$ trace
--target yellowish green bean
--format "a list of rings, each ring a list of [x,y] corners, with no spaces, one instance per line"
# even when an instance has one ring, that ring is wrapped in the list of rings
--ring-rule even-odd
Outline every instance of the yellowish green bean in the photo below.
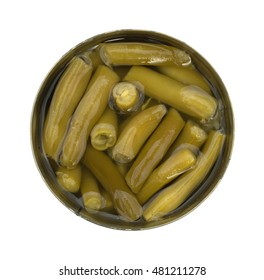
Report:
[[[106,43],[101,46],[100,50],[100,54],[102,59],[106,65],[111,65],[115,66],[124,65],[182,65],[188,65],[191,63],[191,59],[189,55],[184,51],[174,47],[158,44],[147,43],[125,42],[121,42],[117,43]]]
[[[198,125],[198,124],[191,120],[188,120],[185,125],[181,132],[168,151],[166,158],[167,158],[174,152],[176,148],[183,144],[189,144],[195,147],[199,148],[203,145],[206,140],[208,136],[207,132]]]
[[[173,154],[164,162],[155,169],[151,174],[137,195],[138,200],[142,205],[164,186],[194,166],[196,162],[196,157],[194,153],[190,150],[186,148],[178,150]]]
[[[187,172],[181,176],[173,183],[169,186],[159,192],[156,197],[147,204],[145,210],[144,208],[143,216],[146,221],[149,221],[158,219],[169,213],[177,208],[198,188],[200,184],[204,179],[210,171],[217,159],[223,146],[225,138],[225,135],[218,131],[211,131],[205,144],[202,149],[200,154],[195,168]]]
[[[59,80],[58,85],[57,85],[45,120],[43,132],[43,142],[45,153],[56,161],[57,161],[62,142],[66,132],[68,124],[73,113],[84,93],[90,79],[93,69],[92,65],[88,64],[78,57],[74,57],[67,67]]]
[[[186,85],[146,67],[140,66],[133,66],[127,74],[123,80],[130,81],[136,81],[142,84],[144,88],[146,94],[151,97],[155,98],[165,103],[186,114],[204,121],[211,119],[215,115],[217,108],[217,100],[212,96],[208,93],[199,87],[190,85]]]
[[[69,192],[74,193],[78,192],[80,188],[81,182],[82,172],[82,168],[80,164],[78,164],[75,168],[71,169],[68,169],[63,167],[59,167],[56,172],[56,174],[58,182],[63,189]]]
[[[195,146],[198,148],[200,148],[204,143],[207,139],[208,135],[206,131],[199,126],[198,124],[191,120],[188,120],[185,125],[185,126],[179,136],[175,141],[176,147],[180,146],[182,144],[187,143]]]
[[[114,105],[115,108],[121,112],[130,112],[137,109],[139,107],[140,103],[140,94],[137,88],[133,83],[125,82],[120,82],[115,85],[112,91],[112,95],[111,95]]]
[[[162,67],[158,67],[159,72],[180,82],[187,85],[195,85],[201,88],[210,94],[211,90],[205,78],[195,69],[188,67],[168,66],[160,66]]]
[[[122,163],[126,163],[131,161],[135,158],[143,144],[158,125],[161,120],[167,111],[166,107],[163,105],[156,105],[138,113],[132,118],[129,121],[126,125],[122,130],[118,138],[116,143],[111,152],[112,156],[114,160]]]
[[[118,121],[116,113],[108,107],[107,107],[104,112],[100,119],[98,121],[93,128],[90,135],[91,137],[91,143],[94,148],[102,151],[107,149],[115,144],[117,139],[118,129]]]
[[[102,196],[100,192],[98,183],[96,179],[92,173],[86,168],[84,167],[82,171],[82,177],[81,182],[80,191],[82,195],[83,204],[87,210],[91,209],[96,210],[100,210],[103,204],[103,201]]]

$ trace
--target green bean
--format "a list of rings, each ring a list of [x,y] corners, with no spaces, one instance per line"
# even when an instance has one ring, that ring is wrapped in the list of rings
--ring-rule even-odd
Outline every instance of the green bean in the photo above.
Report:
[[[142,84],[144,88],[146,94],[151,97],[155,98],[165,103],[186,114],[204,121],[211,119],[215,115],[217,108],[217,103],[216,99],[206,92],[200,88],[196,86],[185,85],[177,81],[157,72],[146,67],[140,66],[133,66],[127,74],[124,79],[126,81],[136,81]]]
[[[112,91],[112,94],[110,98],[113,102],[113,106],[116,107],[117,110],[121,112],[130,112],[135,110],[141,105],[140,102],[140,94],[137,88],[133,83],[125,82],[120,82],[115,85]]]
[[[177,147],[181,145],[182,144],[187,143],[195,146],[198,148],[199,148],[203,145],[206,140],[208,136],[207,132],[198,125],[198,124],[191,120],[188,120],[185,125],[185,126],[182,131],[178,138],[176,139],[175,143]]]
[[[169,213],[177,208],[198,188],[200,184],[205,178],[213,166],[217,159],[223,146],[223,144],[226,136],[219,131],[211,131],[205,144],[202,149],[201,153],[198,158],[197,163],[195,168],[187,172],[181,176],[173,183],[169,186],[162,190],[147,204],[145,210],[144,208],[143,216],[146,221],[155,220],[160,218]]]
[[[138,113],[131,119],[129,121],[126,125],[122,130],[118,138],[116,143],[111,152],[112,156],[114,160],[122,163],[126,163],[132,161],[138,153],[143,144],[158,125],[161,120],[167,111],[166,107],[163,105],[156,105]]]
[[[141,217],[142,213],[142,207],[138,202],[135,196],[131,191],[127,185],[122,175],[118,170],[116,166],[108,156],[103,152],[96,150],[90,145],[88,145],[83,158],[83,162],[90,170],[105,189],[109,193],[114,204],[115,208],[120,215],[126,219],[132,221],[136,220]]]
[[[211,91],[209,86],[207,82],[203,76],[195,69],[193,69],[189,67],[167,66],[160,66],[162,67],[158,67],[159,72],[184,84],[189,85],[195,85],[201,88],[207,92],[210,93]]]
[[[57,180],[61,187],[65,190],[72,193],[75,193],[79,191],[81,183],[82,171],[81,165],[79,163],[75,168],[71,169],[69,169],[62,167],[58,167],[57,171],[56,172]]]
[[[118,129],[118,122],[116,113],[108,107],[107,107],[104,112],[100,119],[98,121],[93,128],[90,135],[91,137],[91,143],[94,148],[101,151],[113,146],[116,142]]]
[[[189,55],[184,51],[170,46],[160,44],[127,42],[123,43],[119,42],[120,43],[107,43],[102,45],[100,49],[101,60],[102,59],[106,65],[113,65],[115,66],[124,65],[181,65],[185,66],[191,64],[191,59]]]
[[[56,161],[57,161],[59,152],[64,136],[66,132],[69,121],[73,113],[84,93],[90,79],[93,69],[91,64],[88,64],[78,57],[74,57],[65,70],[62,75],[57,85],[45,120],[43,132],[43,141],[44,149],[45,153]]]
[[[78,164],[84,153],[87,143],[88,138],[93,127],[102,115],[107,106],[109,94],[112,87],[120,78],[111,70],[105,66],[98,66],[98,67],[90,83],[73,116],[70,124],[69,129],[65,138],[62,149],[62,153],[60,157],[60,164],[65,167],[72,168]]]
[[[183,144],[189,144],[194,146],[195,147],[199,148],[203,145],[206,140],[208,136],[205,130],[204,130],[197,124],[194,121],[188,120],[185,125],[183,129],[168,151],[166,156],[164,157],[167,158],[173,153],[176,148]]]
[[[161,122],[155,131],[150,137],[141,150],[128,172],[125,178],[127,183],[131,189],[134,193],[138,193],[146,180],[150,174],[162,159],[168,150],[170,146],[174,141],[184,126],[185,122],[180,115],[174,108],[170,108],[167,114]]]
[[[82,195],[83,204],[87,210],[91,209],[96,210],[100,210],[102,206],[103,202],[102,200],[102,196],[100,192],[98,183],[96,179],[92,173],[86,168],[84,167],[82,171],[82,177],[81,182],[80,191]]]
[[[178,150],[173,154],[164,162],[155,169],[151,174],[137,195],[138,200],[142,205],[151,197],[163,187],[174,179],[194,166],[196,162],[196,157],[194,153],[190,150],[186,148],[183,148]]]

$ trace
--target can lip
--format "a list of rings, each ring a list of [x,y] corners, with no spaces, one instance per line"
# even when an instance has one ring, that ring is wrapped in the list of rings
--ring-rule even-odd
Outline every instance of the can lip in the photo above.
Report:
[[[177,221],[193,211],[197,207],[210,195],[220,182],[226,170],[231,159],[234,142],[235,132],[235,123],[232,105],[230,98],[222,79],[206,59],[195,50],[184,42],[165,34],[156,31],[137,29],[121,29],[99,34],[85,40],[78,44],[63,55],[54,65],[43,80],[34,101],[31,116],[30,136],[32,153],[38,170],[49,189],[57,198],[60,202],[77,215],[88,221],[103,227],[119,230],[143,230],[156,228]],[[55,180],[54,173],[49,165],[46,157],[43,152],[41,138],[41,128],[44,121],[43,117],[46,104],[51,93],[48,90],[56,77],[61,73],[65,66],[71,59],[74,56],[103,42],[118,41],[134,41],[149,41],[167,44],[184,49],[190,54],[196,65],[199,71],[203,72],[209,80],[217,90],[219,97],[224,103],[225,113],[224,122],[227,138],[221,158],[219,163],[215,165],[212,178],[208,176],[201,185],[204,188],[199,188],[200,192],[198,196],[196,192],[185,202],[178,208],[169,215],[164,218],[157,221],[148,222],[138,221],[132,223],[124,221],[120,219],[107,219],[107,217],[99,217],[94,213],[89,213],[83,210],[78,201],[72,194],[68,194],[59,187]]]

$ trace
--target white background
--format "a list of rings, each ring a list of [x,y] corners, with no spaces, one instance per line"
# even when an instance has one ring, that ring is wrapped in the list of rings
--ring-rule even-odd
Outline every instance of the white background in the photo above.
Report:
[[[100,276],[67,277],[59,276],[59,269],[64,267],[111,268],[115,265],[121,268],[141,268],[150,270],[156,266],[205,266],[208,273],[204,276],[168,276],[163,278],[174,279],[263,279],[264,240],[263,219],[264,208],[263,157],[264,70],[263,10],[262,1],[207,1],[203,0],[171,1],[167,0],[157,1],[113,1],[102,0],[90,1],[50,0],[1,1],[0,8],[0,78],[1,99],[0,120],[0,183],[1,188],[0,215],[0,279],[92,279],[109,278]],[[31,150],[30,137],[30,120],[33,103],[40,85],[48,72],[64,53],[81,41],[100,33],[126,28],[151,30],[161,32],[186,42],[206,58],[222,78],[228,90],[233,106],[236,124],[236,138],[230,165],[222,181],[210,197],[193,212],[177,222],[152,230],[129,232],[107,229],[90,223],[78,217],[62,205],[47,188],[36,167]],[[111,277],[119,279],[162,279],[149,273],[141,277]]]

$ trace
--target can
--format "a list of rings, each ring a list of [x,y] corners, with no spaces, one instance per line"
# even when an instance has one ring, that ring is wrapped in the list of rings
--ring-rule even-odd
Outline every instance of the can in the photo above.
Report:
[[[151,31],[141,30],[119,30],[97,35],[82,42],[70,50],[64,55],[61,58],[50,71],[44,80],[37,94],[33,107],[31,123],[31,139],[34,158],[39,171],[50,190],[58,199],[63,204],[77,215],[93,223],[109,228],[125,230],[134,230],[149,229],[168,224],[181,218],[192,211],[208,197],[216,187],[223,176],[228,166],[231,156],[234,139],[234,117],[231,102],[226,87],[218,74],[206,59],[190,46],[183,42],[167,35]],[[147,222],[142,219],[132,222],[127,221],[110,214],[101,213],[97,211],[87,211],[83,206],[80,198],[74,194],[67,192],[59,186],[53,167],[46,155],[43,149],[42,137],[44,121],[55,87],[66,66],[73,57],[87,51],[95,48],[100,44],[109,42],[130,42],[153,43],[168,45],[185,51],[191,56],[192,62],[196,68],[205,78],[209,83],[212,91],[215,96],[221,102],[221,124],[226,136],[225,142],[220,155],[210,172],[196,190],[188,199],[172,212],[160,219]]]

